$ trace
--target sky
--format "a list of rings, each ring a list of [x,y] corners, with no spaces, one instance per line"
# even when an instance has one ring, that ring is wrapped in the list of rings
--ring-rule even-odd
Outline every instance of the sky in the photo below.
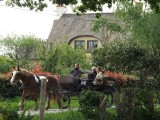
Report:
[[[53,25],[53,21],[56,19],[58,19],[56,11],[57,10],[55,5],[49,4],[47,8],[44,11],[40,12],[31,11],[28,9],[16,7],[12,7],[6,6],[4,2],[2,1],[0,1],[0,37],[5,37],[8,35],[20,35],[18,36],[25,35],[34,35],[34,36],[39,38],[46,39],[48,38],[50,32]],[[104,12],[111,12],[114,10],[114,6],[110,9],[107,8],[107,6],[104,6]],[[71,8],[72,8],[71,6],[67,6],[66,14],[67,13],[73,13]]]
[[[50,6],[42,12],[39,12],[31,11],[27,9],[15,7],[10,7],[6,6],[3,2],[0,1],[0,36],[4,37],[8,35],[8,34],[10,35],[14,34],[19,35],[26,35],[30,34],[43,39],[47,39],[50,31],[53,24],[53,20],[56,19],[56,15],[55,8],[52,6]]]

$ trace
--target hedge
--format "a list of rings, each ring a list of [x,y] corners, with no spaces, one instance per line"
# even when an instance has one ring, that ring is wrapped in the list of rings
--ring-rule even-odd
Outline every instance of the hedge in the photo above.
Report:
[[[9,98],[13,98],[17,96],[20,96],[22,92],[21,93],[21,89],[17,86],[21,86],[19,84],[13,85],[11,85],[8,78],[1,78],[0,76],[0,98],[5,98],[5,99]]]

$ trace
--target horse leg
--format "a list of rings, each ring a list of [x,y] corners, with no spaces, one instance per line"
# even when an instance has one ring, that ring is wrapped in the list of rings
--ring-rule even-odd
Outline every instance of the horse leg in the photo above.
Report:
[[[19,104],[19,110],[22,111],[24,110],[24,103],[25,97],[27,93],[24,89],[21,97],[21,100]]]
[[[37,103],[38,97],[38,93],[36,93],[32,95],[32,97],[34,101],[35,105],[34,103],[34,111],[37,111],[38,109],[38,101]]]
[[[45,109],[46,110],[48,110],[50,107],[50,103],[51,95],[50,91],[46,91],[46,95],[47,103]]]
[[[62,103],[60,98],[60,94],[57,92],[56,93],[56,101],[58,105],[59,109],[62,109]]]

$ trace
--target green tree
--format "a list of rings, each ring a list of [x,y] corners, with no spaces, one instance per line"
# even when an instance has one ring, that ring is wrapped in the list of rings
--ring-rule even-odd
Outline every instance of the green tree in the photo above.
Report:
[[[141,66],[141,61],[142,59],[145,55],[146,51],[139,46],[132,42],[126,40],[122,40],[120,41],[115,41],[107,44],[102,48],[96,49],[98,50],[93,51],[92,57],[95,64],[98,65],[102,66],[106,69],[108,69],[114,71],[126,73],[130,73],[135,72],[140,69],[142,65]]]
[[[0,56],[0,73],[6,73],[12,68],[12,64],[13,66],[14,64],[13,60],[5,56]]]
[[[160,22],[160,18],[159,14],[158,14],[153,11],[147,12],[143,11],[136,6],[133,6],[127,3],[126,5],[126,3],[121,6],[121,7],[119,6],[116,13],[117,17],[123,21],[124,23],[125,32],[127,33],[127,32],[129,33],[125,35],[128,35],[135,43],[143,48],[148,50],[148,57],[145,57],[144,61],[143,59],[144,64],[145,72],[148,72],[144,74],[148,74],[152,75],[155,74],[155,77],[159,76],[160,71],[160,61],[159,63],[160,55],[160,42],[159,38],[160,34],[160,28],[159,26]],[[151,66],[149,67],[145,68],[147,67],[145,66]],[[154,65],[157,64],[157,66]]]
[[[28,64],[29,64],[31,59],[36,59],[38,58],[38,54],[39,50],[41,47],[42,43],[40,39],[36,38],[33,36],[20,36],[22,37],[16,36],[7,36],[7,37],[2,39],[0,42],[1,46],[3,46],[3,51],[6,56],[8,56],[15,61],[21,66],[25,67],[29,67]],[[27,66],[24,65],[26,64]]]
[[[121,32],[125,36],[122,41],[109,44],[103,48],[100,49],[94,52],[93,57],[94,61],[98,61],[96,63],[107,67],[112,66],[116,67],[113,70],[117,69],[124,72],[125,68],[129,70],[131,68],[135,70],[139,70],[137,68],[143,69],[147,72],[151,71],[150,75],[154,73],[159,73],[159,67],[160,49],[159,43],[160,29],[159,25],[160,23],[160,18],[158,14],[157,14],[153,11],[149,12],[145,12],[136,5],[134,7],[131,3],[127,2],[122,3],[124,4],[119,4],[119,5],[115,14],[115,17],[120,20],[119,21],[121,24],[117,27],[118,26],[114,23],[110,24],[107,19],[99,19],[99,21],[96,21],[94,25],[94,29],[95,31],[100,29],[103,27],[105,27],[110,30],[116,31],[116,30]],[[105,62],[108,63],[109,60],[110,64],[105,64]],[[157,67],[154,65],[157,61]],[[152,67],[149,67],[149,64],[152,64]]]
[[[93,52],[93,56],[94,62],[112,70],[131,74],[136,74],[140,79],[140,84],[138,84],[141,89],[145,89],[147,91],[146,95],[148,96],[146,110],[147,108],[150,112],[154,112],[153,90],[156,90],[157,86],[159,86],[160,76],[160,66],[159,41],[159,28],[159,23],[160,19],[158,14],[153,11],[147,12],[142,11],[138,6],[134,6],[129,3],[123,3],[122,5],[118,6],[118,8],[116,14],[119,19],[123,22],[122,30],[125,34],[126,35],[125,40],[116,42],[115,43],[113,42],[104,47]]]
[[[129,1],[127,0],[81,0],[81,5],[78,5],[78,0],[48,0],[53,4],[58,4],[60,6],[65,5],[63,4],[67,5],[71,4],[72,5],[77,5],[76,9],[74,11],[79,14],[84,13],[88,10],[91,11],[102,11],[102,7],[104,4],[108,4],[108,7],[111,7],[113,3],[118,2]],[[42,11],[46,6],[47,8],[48,1],[40,0],[39,1],[33,0],[26,0],[22,1],[18,0],[7,0],[7,4],[10,5],[14,6],[15,5],[21,7],[27,7],[31,9],[32,11],[33,9]],[[150,5],[152,9],[156,11],[158,14],[160,11],[160,1],[158,0],[143,0]],[[130,0],[131,2],[132,4],[134,0]]]
[[[88,58],[84,50],[82,49],[77,49],[75,50],[67,44],[63,42],[62,42],[57,45],[52,46],[45,56],[47,56],[42,60],[44,61],[42,65],[44,70],[47,71],[49,71],[53,73],[58,73],[62,75],[63,74],[68,74],[68,73],[73,67],[75,63],[80,63],[81,68],[86,69],[91,68],[91,61],[89,57]]]
[[[116,24],[120,22],[115,18],[114,19],[112,18],[109,19],[105,17],[102,16],[98,18],[93,21],[92,26],[92,31],[97,32],[102,32],[103,44],[107,44],[111,37],[116,33],[116,34],[124,32],[121,30],[123,30],[119,24]]]

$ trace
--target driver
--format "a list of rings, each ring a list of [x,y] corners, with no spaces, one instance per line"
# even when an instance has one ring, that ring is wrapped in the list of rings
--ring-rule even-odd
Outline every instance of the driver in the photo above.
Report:
[[[83,74],[85,73],[80,70],[80,65],[76,63],[74,66],[74,70],[73,68],[70,73],[75,79],[75,82],[79,84],[81,83],[80,78],[82,74]]]

